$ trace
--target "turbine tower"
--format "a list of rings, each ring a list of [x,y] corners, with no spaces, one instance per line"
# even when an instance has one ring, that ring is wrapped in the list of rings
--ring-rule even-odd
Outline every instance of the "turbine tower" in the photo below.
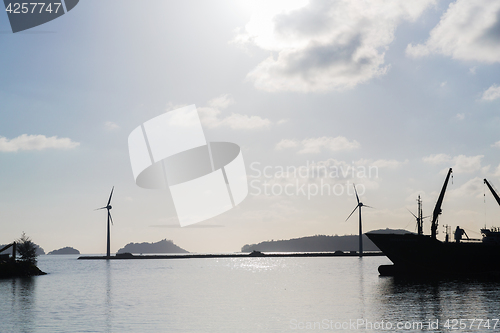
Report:
[[[106,209],[107,209],[107,252],[106,257],[109,258],[110,258],[110,221],[112,225],[113,223],[112,218],[110,212],[110,211],[112,208],[112,206],[110,204],[114,188],[114,186],[113,186],[107,205],[104,207],[102,207],[95,210]]]
[[[356,198],[358,203],[357,205],[351,213],[346,220],[347,221],[353,214],[356,210],[357,209],[359,209],[359,257],[363,257],[363,251],[362,232],[362,223],[361,208],[363,207],[374,208],[360,202],[356,189],[355,184],[353,184],[354,190],[355,190]]]

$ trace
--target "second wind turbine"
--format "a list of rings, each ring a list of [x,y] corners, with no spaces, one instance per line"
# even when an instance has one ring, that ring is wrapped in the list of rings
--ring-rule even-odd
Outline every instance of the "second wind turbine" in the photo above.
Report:
[[[107,209],[107,252],[106,256],[109,260],[110,256],[110,222],[113,223],[111,216],[110,211],[112,208],[112,206],[110,204],[114,188],[114,186],[113,186],[107,205],[104,207],[102,207],[95,210]]]
[[[366,205],[365,205],[361,202],[360,202],[356,189],[355,184],[353,184],[354,189],[356,196],[357,201],[358,203],[357,205],[351,213],[346,220],[347,221],[353,214],[356,210],[357,209],[359,209],[359,257],[363,257],[363,249],[362,234],[363,236],[362,229],[362,223],[361,208],[364,207],[373,208],[373,207]]]

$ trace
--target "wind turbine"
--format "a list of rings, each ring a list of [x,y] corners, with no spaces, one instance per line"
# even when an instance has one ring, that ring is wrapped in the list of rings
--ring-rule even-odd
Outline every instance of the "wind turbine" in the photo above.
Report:
[[[373,207],[366,205],[365,205],[361,202],[360,202],[356,189],[355,184],[353,184],[358,204],[357,205],[351,213],[346,220],[347,221],[353,214],[356,210],[357,209],[359,209],[359,257],[363,257],[363,251],[362,232],[362,225],[361,208],[364,207],[373,208]]]
[[[114,186],[113,186],[107,205],[104,207],[102,207],[95,210],[107,209],[107,254],[107,258],[111,257],[110,256],[110,220],[112,225],[113,223],[112,218],[110,212],[110,211],[112,208],[112,206],[110,204],[114,188]]]

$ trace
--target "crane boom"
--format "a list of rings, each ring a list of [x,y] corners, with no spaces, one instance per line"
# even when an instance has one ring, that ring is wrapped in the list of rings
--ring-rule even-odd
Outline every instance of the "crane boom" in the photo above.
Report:
[[[487,185],[491,192],[493,196],[499,205],[500,205],[500,198],[496,192],[486,179],[484,179],[484,183]]]
[[[437,235],[438,219],[438,217],[442,212],[441,208],[447,186],[450,176],[452,172],[452,168],[450,168],[447,175],[443,186],[440,194],[436,203],[436,205],[434,209],[433,214],[431,229],[431,237],[435,239]]]

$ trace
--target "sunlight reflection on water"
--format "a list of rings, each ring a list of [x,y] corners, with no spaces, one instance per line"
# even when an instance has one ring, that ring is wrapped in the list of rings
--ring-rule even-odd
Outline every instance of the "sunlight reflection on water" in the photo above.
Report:
[[[355,320],[361,318],[377,321],[394,321],[457,318],[497,318],[500,312],[498,284],[473,282],[467,283],[453,281],[429,283],[406,282],[378,276],[377,266],[388,263],[386,257],[290,258],[231,258],[156,260],[78,261],[75,256],[41,256],[38,266],[49,275],[24,279],[0,280],[0,332],[248,332],[294,332],[293,323]]]

